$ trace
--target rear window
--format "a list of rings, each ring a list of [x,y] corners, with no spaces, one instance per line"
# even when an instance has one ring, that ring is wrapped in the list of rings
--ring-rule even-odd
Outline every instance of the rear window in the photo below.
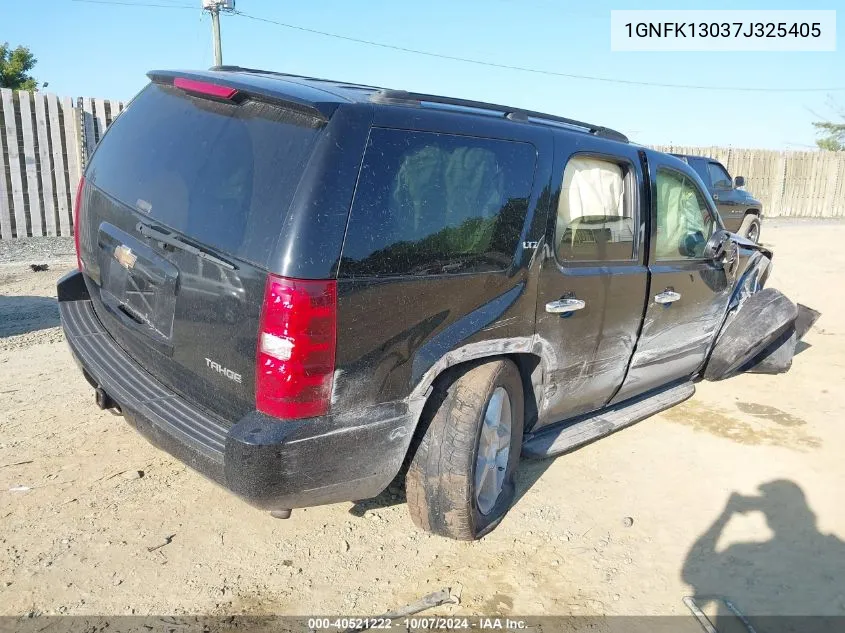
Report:
[[[344,277],[445,274],[504,270],[511,265],[522,230],[534,177],[537,149],[527,143],[444,134],[375,128],[371,131],[352,208],[339,274]]]
[[[319,133],[320,120],[261,102],[248,101],[241,104],[223,103],[188,95],[170,86],[149,84],[115,121],[97,150],[86,174],[87,180],[116,199],[157,221],[198,241],[247,260],[264,264],[275,242],[286,213]]]

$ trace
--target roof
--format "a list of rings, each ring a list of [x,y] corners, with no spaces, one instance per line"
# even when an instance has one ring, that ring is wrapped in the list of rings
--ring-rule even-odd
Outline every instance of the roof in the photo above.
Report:
[[[499,115],[511,121],[532,123],[566,128],[627,143],[627,137],[619,132],[605,127],[541,112],[471,100],[382,88],[378,87],[236,66],[217,66],[205,71],[150,71],[149,78],[186,77],[216,81],[223,80],[226,84],[245,91],[283,99],[324,118],[329,118],[338,105],[344,103],[370,103],[388,105],[435,106],[441,108],[450,108],[471,114],[486,115]]]
[[[671,155],[684,160],[693,159],[698,159],[706,161],[716,161],[716,159],[707,156],[676,153],[669,153]]]

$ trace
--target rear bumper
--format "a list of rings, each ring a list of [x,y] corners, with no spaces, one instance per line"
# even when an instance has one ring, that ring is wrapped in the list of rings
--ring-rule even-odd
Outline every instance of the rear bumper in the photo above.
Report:
[[[74,357],[92,386],[101,388],[119,405],[127,420],[152,443],[259,508],[277,510],[368,498],[380,493],[397,474],[405,457],[421,406],[409,406],[403,403],[375,406],[354,414],[282,422],[254,410],[238,421],[227,421],[202,410],[163,385],[125,353],[103,327],[95,313],[81,273],[73,272],[59,280],[58,293],[61,320],[65,335]]]

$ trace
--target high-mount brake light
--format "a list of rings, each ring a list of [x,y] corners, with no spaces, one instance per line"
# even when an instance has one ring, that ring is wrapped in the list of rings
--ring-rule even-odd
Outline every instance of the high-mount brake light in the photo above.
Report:
[[[229,100],[233,99],[238,93],[237,89],[221,85],[208,82],[189,79],[187,78],[178,77],[173,80],[174,86],[188,92],[206,95],[222,99]]]

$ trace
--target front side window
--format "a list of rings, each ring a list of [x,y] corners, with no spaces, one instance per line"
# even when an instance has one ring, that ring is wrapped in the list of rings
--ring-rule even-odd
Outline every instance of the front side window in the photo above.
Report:
[[[635,204],[633,171],[628,163],[618,163],[607,159],[584,156],[575,156],[569,160],[564,171],[562,188],[558,203],[555,236],[556,253],[559,261],[588,261],[631,260],[634,255],[634,214]]]
[[[656,175],[657,229],[655,252],[657,260],[672,260],[702,258],[705,246],[715,227],[714,219],[702,193],[690,178],[674,170],[660,169]]]
[[[531,193],[536,161],[536,148],[527,143],[427,132],[374,128],[370,135],[352,207],[339,273],[343,277],[454,274],[505,270],[511,265],[521,235]]]
[[[718,189],[731,189],[731,177],[721,165],[716,163],[709,163],[708,165],[712,186]]]

